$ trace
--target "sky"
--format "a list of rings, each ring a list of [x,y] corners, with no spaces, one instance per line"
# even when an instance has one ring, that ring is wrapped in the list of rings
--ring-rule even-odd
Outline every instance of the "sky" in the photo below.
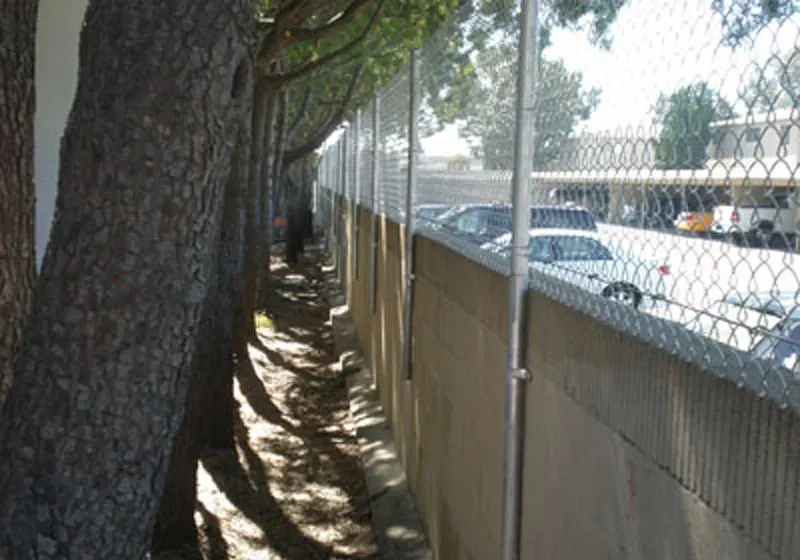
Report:
[[[600,103],[589,120],[581,126],[581,132],[633,132],[651,124],[650,109],[661,92],[669,93],[684,85],[703,79],[733,103],[738,97],[737,91],[746,80],[755,63],[763,64],[772,52],[785,52],[793,46],[800,46],[800,19],[771,25],[759,32],[751,46],[743,46],[735,52],[721,45],[722,29],[721,18],[711,10],[711,0],[631,0],[622,10],[612,29],[612,48],[606,52],[590,44],[585,33],[555,29],[545,56],[550,59],[562,58],[568,70],[582,73],[585,88],[596,87],[601,89]],[[457,127],[449,126],[444,130],[422,141],[423,152],[428,156],[468,154],[467,143],[458,137]]]

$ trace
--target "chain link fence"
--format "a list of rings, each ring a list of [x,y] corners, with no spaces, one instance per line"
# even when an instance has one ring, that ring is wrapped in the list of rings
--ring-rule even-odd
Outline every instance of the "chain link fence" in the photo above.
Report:
[[[683,358],[785,406],[800,407],[800,264],[797,259],[800,199],[796,188],[800,150],[800,27],[797,15],[762,22],[733,48],[725,33],[734,13],[719,10],[725,3],[630,1],[618,13],[609,45],[588,39],[585,32],[548,26],[553,14],[542,12],[547,41],[542,40],[536,79],[534,174],[531,178],[530,287]],[[341,212],[334,201],[336,192],[377,214],[405,225],[409,210],[414,234],[428,237],[507,275],[512,212],[510,201],[514,148],[517,42],[516,27],[470,3],[419,52],[419,83],[410,84],[411,69],[405,68],[358,114],[358,144],[342,151],[357,123],[351,121],[325,146],[318,174],[317,211],[321,225],[329,229]],[[417,138],[409,138],[412,95],[418,95]],[[417,168],[411,209],[406,206],[410,164]],[[345,164],[359,171],[357,187],[340,171]],[[332,243],[344,239],[341,223],[332,232]]]

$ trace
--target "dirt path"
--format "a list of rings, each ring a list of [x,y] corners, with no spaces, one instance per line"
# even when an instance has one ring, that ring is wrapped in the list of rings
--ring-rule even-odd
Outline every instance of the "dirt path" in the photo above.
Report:
[[[260,329],[260,342],[251,346],[251,364],[239,368],[236,391],[240,408],[237,428],[238,458],[229,453],[210,456],[201,461],[197,519],[201,535],[201,546],[205,559],[279,559],[378,558],[371,529],[365,485],[349,414],[344,381],[337,370],[320,267],[307,265],[293,271],[277,261],[273,266],[273,292],[268,323]]]

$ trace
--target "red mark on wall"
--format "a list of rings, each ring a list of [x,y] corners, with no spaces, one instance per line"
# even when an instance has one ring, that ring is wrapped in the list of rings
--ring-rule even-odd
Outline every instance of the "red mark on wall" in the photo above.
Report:
[[[635,522],[637,518],[637,505],[638,487],[636,466],[633,459],[629,458],[626,460],[627,482],[627,503],[625,517],[626,521],[631,522]]]

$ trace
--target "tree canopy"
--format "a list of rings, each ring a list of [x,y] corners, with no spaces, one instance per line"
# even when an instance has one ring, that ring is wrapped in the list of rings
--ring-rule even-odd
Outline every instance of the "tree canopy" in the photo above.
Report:
[[[512,44],[500,44],[486,50],[477,57],[477,80],[465,113],[465,121],[461,128],[468,138],[476,156],[482,158],[485,169],[511,169],[513,165],[513,140],[516,111],[516,50]],[[581,74],[566,70],[563,61],[540,58],[536,104],[536,134],[534,150],[534,166],[541,168],[557,158],[564,143],[579,122],[588,119],[599,100],[600,90],[583,88]]]
[[[724,31],[723,42],[728,46],[735,48],[745,45],[760,29],[772,22],[790,17],[800,12],[800,8],[796,0],[712,0],[712,9],[722,17]]]
[[[364,105],[408,63],[411,49],[425,44],[423,73],[430,127],[440,127],[462,115],[475,87],[474,56],[499,36],[513,43],[519,28],[518,2],[514,0],[351,0],[319,11],[308,17],[302,30],[289,31],[283,69],[275,80],[292,89],[292,121],[297,123],[292,149],[320,142],[339,123],[351,117],[355,107]],[[541,34],[543,43],[547,42],[549,28],[556,25],[587,29],[594,40],[601,44],[608,44],[610,26],[627,0],[613,0],[601,3],[569,0],[553,0],[544,5],[542,12],[543,30]],[[320,36],[307,32],[307,28],[323,28],[330,20],[343,22],[333,30]],[[356,77],[356,87],[347,87]]]
[[[772,110],[800,107],[800,48],[795,48],[789,53],[772,55],[763,66],[756,67],[749,80],[742,96],[749,110],[768,112]]]
[[[655,151],[656,167],[660,169],[700,169],[704,167],[708,157],[707,149],[712,137],[711,124],[716,121],[733,118],[734,112],[730,104],[705,82],[701,81],[682,87],[670,95],[661,95],[653,108],[656,120],[661,129],[658,138],[652,141]]]
[[[285,40],[284,65],[278,82],[291,88],[292,121],[296,123],[292,147],[318,145],[338,124],[350,118],[355,107],[363,106],[408,63],[411,49],[425,44],[423,75],[429,126],[435,127],[450,123],[463,114],[475,88],[474,54],[485,50],[498,36],[514,43],[519,29],[518,0],[354,0],[299,3],[290,0],[283,3],[270,2],[267,9],[273,20],[265,28],[274,33],[279,25],[280,6],[305,5],[304,11],[294,12],[295,23],[280,31]],[[551,28],[560,27],[586,31],[596,45],[606,49],[613,39],[613,23],[630,0],[548,0],[540,8],[540,38],[542,46],[547,46]],[[723,43],[736,48],[768,23],[798,13],[794,0],[709,0],[713,9],[721,16],[724,27]]]

